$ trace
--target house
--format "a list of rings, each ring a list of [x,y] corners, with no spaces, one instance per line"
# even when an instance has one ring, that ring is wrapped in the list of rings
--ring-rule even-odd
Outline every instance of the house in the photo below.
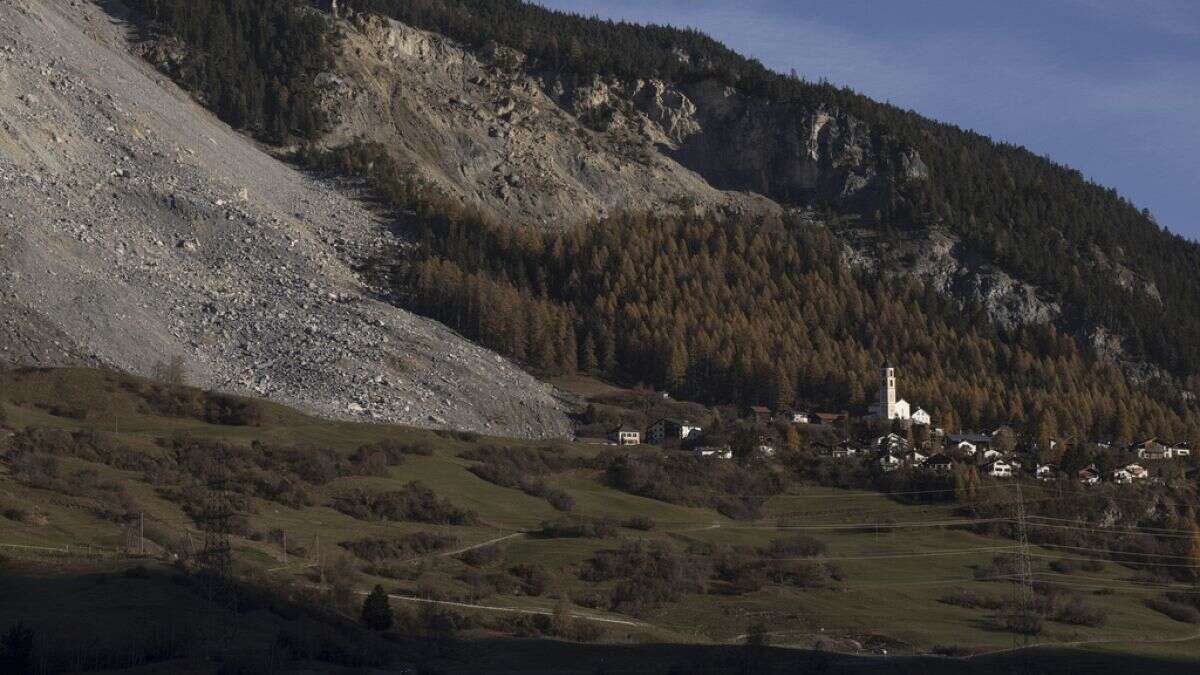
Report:
[[[926,411],[920,408],[919,408],[911,414],[911,421],[915,424],[925,426],[929,426],[932,420],[930,414]]]
[[[1173,448],[1153,438],[1136,444],[1129,449],[1140,459],[1153,461],[1171,459],[1174,455]]]
[[[842,459],[854,457],[862,453],[858,447],[849,440],[845,440],[829,448],[828,451],[829,456],[836,459]]]
[[[1112,471],[1112,479],[1115,484],[1130,484],[1133,480],[1132,476],[1128,471],[1123,468]]]
[[[670,440],[685,440],[698,438],[702,431],[702,428],[687,421],[668,418],[656,420],[647,430],[646,437],[647,443],[660,444]]]
[[[1175,457],[1188,457],[1191,455],[1190,444],[1186,442],[1176,442],[1171,445],[1171,449]]]
[[[929,457],[915,450],[906,453],[903,458],[905,465],[910,466],[923,466]]]
[[[1097,485],[1100,481],[1100,474],[1094,464],[1077,471],[1077,477],[1079,482],[1085,485]]]
[[[699,446],[693,449],[693,454],[698,457],[705,458],[728,459],[733,459],[733,454],[732,449],[728,446]]]
[[[874,440],[874,446],[877,451],[892,453],[902,453],[908,449],[908,443],[906,438],[894,433],[890,433]]]
[[[782,416],[785,421],[792,424],[810,424],[814,418],[807,412],[793,410],[789,410],[784,412]]]
[[[982,467],[985,475],[997,478],[1012,478],[1014,469],[1012,464],[1002,459],[998,459],[985,465]]]
[[[890,454],[885,454],[879,458],[879,463],[883,471],[888,472],[898,469],[902,465],[902,461],[894,455]]]
[[[961,440],[956,444],[952,444],[951,447],[961,454],[967,456],[973,457],[976,453],[978,449],[977,445],[966,440]]]
[[[624,424],[612,430],[608,433],[608,438],[610,442],[623,446],[638,445],[641,443],[641,431],[629,425]]]
[[[1123,470],[1127,472],[1133,480],[1144,480],[1148,478],[1149,474],[1148,470],[1136,463],[1132,463],[1124,467]]]
[[[951,472],[954,467],[954,462],[947,454],[938,454],[930,457],[924,462],[924,468],[932,471],[941,472]]]
[[[981,458],[986,462],[992,461],[1000,458],[1003,456],[1001,452],[992,448],[986,448],[982,453]]]
[[[1036,466],[1035,472],[1035,476],[1038,480],[1045,481],[1056,480],[1058,473],[1058,468],[1052,464],[1040,464]]]

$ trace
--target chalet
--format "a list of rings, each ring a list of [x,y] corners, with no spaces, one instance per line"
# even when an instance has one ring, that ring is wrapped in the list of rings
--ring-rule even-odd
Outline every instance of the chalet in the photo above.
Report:
[[[888,472],[898,469],[902,465],[902,461],[894,455],[890,454],[884,454],[879,458],[879,463],[883,471]]]
[[[925,426],[929,426],[932,420],[930,414],[926,411],[920,408],[911,413],[911,420],[913,424]]]
[[[1097,485],[1100,481],[1100,474],[1095,465],[1091,465],[1081,469],[1077,473],[1077,477],[1080,483],[1087,485]]]
[[[1001,452],[992,448],[987,448],[982,452],[981,456],[984,461],[987,462],[999,459],[1004,455]]]
[[[669,441],[677,441],[698,438],[702,431],[701,427],[695,425],[688,421],[668,418],[656,420],[648,429],[646,435],[648,443],[659,444]]]
[[[611,430],[608,434],[609,441],[618,445],[624,446],[639,445],[641,442],[641,431],[631,426],[624,424]]]
[[[1140,459],[1153,461],[1171,459],[1175,454],[1172,447],[1157,440],[1152,438],[1132,446],[1130,450]]]
[[[994,461],[986,464],[982,468],[985,475],[997,478],[1010,478],[1013,476],[1014,468],[1012,464],[1002,459],[998,459]]]
[[[929,457],[917,451],[913,450],[904,454],[903,459],[905,465],[915,467],[924,465],[928,458]]]
[[[1038,480],[1045,481],[1055,480],[1057,478],[1059,471],[1055,465],[1051,464],[1038,464],[1035,469],[1035,476]]]
[[[977,445],[966,440],[961,440],[955,444],[953,443],[949,446],[957,452],[965,456],[974,457],[978,449]]]
[[[1149,471],[1135,462],[1124,467],[1123,470],[1130,474],[1133,480],[1146,480],[1149,476]]]
[[[1125,468],[1120,468],[1112,471],[1112,479],[1115,484],[1128,484],[1133,482],[1132,476]]]
[[[908,443],[906,438],[894,433],[891,433],[877,438],[874,442],[874,446],[877,451],[892,453],[902,453],[908,449]]]
[[[835,459],[843,459],[855,457],[865,453],[866,451],[860,448],[859,445],[848,439],[846,439],[834,445],[822,444],[821,447],[823,452],[828,456]]]
[[[806,412],[793,410],[783,412],[782,417],[785,422],[792,424],[810,424],[815,418]]]
[[[937,472],[951,472],[954,467],[954,462],[948,455],[942,454],[938,454],[932,456],[925,460],[924,467],[929,470]]]
[[[733,458],[733,454],[732,449],[728,446],[699,446],[693,449],[693,453],[696,457],[707,458],[724,459],[728,460]]]

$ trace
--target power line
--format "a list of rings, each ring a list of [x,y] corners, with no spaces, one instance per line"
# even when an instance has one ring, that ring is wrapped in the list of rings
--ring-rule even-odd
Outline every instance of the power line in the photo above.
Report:
[[[1195,534],[1195,531],[1190,528],[1161,528],[1150,526],[1128,526],[1126,528],[1135,529],[1149,533],[1178,533]],[[1067,523],[1084,524],[1090,524],[1090,522],[1085,520],[1060,518],[1045,516],[1032,515],[1028,517],[1034,519]],[[1119,529],[1117,528],[1100,528],[1103,529]]]

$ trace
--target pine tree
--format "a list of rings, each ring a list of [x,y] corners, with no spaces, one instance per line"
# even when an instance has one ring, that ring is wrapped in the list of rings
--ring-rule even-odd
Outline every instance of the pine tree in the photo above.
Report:
[[[388,596],[381,585],[376,585],[364,601],[362,609],[362,620],[365,625],[372,630],[381,631],[389,629],[393,623],[393,617]]]
[[[591,331],[585,337],[582,348],[581,360],[580,362],[585,372],[590,374],[596,372],[599,367],[599,362],[596,353],[596,345]]]

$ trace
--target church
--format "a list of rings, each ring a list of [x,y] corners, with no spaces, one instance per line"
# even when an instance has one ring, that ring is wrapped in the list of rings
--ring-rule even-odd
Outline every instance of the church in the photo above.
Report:
[[[880,376],[881,380],[876,403],[872,404],[869,409],[871,418],[885,421],[896,420],[922,425],[929,425],[931,421],[930,415],[922,409],[912,410],[910,404],[905,400],[898,397],[896,370],[890,361],[886,361],[881,368]]]

